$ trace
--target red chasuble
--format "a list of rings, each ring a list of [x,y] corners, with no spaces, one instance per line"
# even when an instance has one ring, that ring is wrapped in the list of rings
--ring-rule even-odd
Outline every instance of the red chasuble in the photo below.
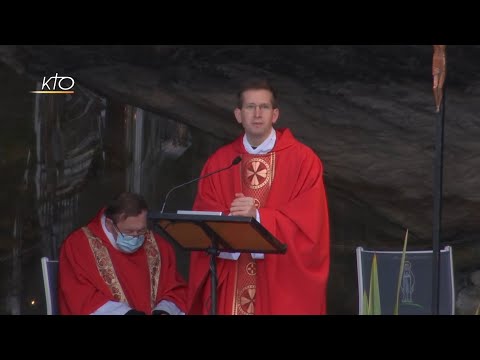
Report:
[[[288,245],[286,254],[266,254],[264,259],[256,260],[256,285],[255,314],[326,314],[326,293],[330,256],[328,209],[323,181],[323,166],[319,158],[310,148],[296,140],[288,129],[281,129],[276,131],[277,140],[272,152],[258,157],[271,156],[271,167],[266,173],[261,165],[255,169],[248,168],[254,155],[247,154],[243,145],[243,136],[216,151],[208,160],[202,171],[202,175],[219,169],[229,165],[236,156],[243,155],[242,163],[227,170],[201,180],[194,206],[194,210],[222,211],[227,214],[236,193],[240,193],[245,186],[242,182],[242,172],[254,170],[256,179],[251,184],[271,181],[268,197],[259,202],[260,223],[280,241]],[[209,256],[202,252],[191,252],[188,301],[189,314],[208,314],[210,310],[210,289]],[[236,261],[217,258],[218,285],[217,298],[217,314],[232,314],[235,289]]]
[[[113,247],[103,231],[100,220],[103,213],[103,209],[85,228],[78,229],[66,238],[62,245],[59,260],[59,305],[61,314],[90,314],[109,301],[117,301],[124,302],[134,309],[150,314],[153,308],[162,300],[169,300],[176,304],[183,312],[186,308],[185,304],[186,288],[185,283],[177,273],[175,253],[170,244],[150,231],[146,236],[145,242],[139,250],[131,254],[123,253]]]

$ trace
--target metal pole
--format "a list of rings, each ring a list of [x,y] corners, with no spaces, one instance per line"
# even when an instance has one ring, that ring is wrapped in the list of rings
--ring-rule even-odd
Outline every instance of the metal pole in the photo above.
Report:
[[[217,277],[216,258],[218,255],[218,250],[214,248],[213,249],[209,249],[210,256],[210,260],[211,290],[211,302],[210,315],[216,315],[217,313],[217,285],[218,279]]]
[[[433,57],[432,71],[433,79],[433,91],[436,108],[439,117],[436,123],[435,147],[434,166],[433,206],[432,262],[432,315],[439,315],[439,306],[440,290],[439,286],[440,264],[441,221],[442,209],[442,193],[443,171],[443,154],[444,132],[445,97],[444,84],[446,76],[446,45],[433,45],[434,52]]]
[[[436,126],[435,153],[434,164],[434,177],[433,200],[433,242],[432,275],[432,315],[439,315],[439,299],[440,295],[439,286],[440,262],[441,221],[442,213],[442,193],[443,171],[443,154],[444,132],[445,97],[445,94],[444,94],[440,108],[439,117]]]

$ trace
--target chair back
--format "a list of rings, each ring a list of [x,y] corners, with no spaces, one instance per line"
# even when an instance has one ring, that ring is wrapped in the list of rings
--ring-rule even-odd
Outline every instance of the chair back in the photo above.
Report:
[[[55,315],[59,314],[58,307],[58,300],[57,296],[58,284],[57,280],[58,276],[58,260],[51,260],[47,257],[42,257],[41,259],[42,271],[44,286],[46,303],[47,315]]]
[[[397,297],[397,289],[402,255],[402,251],[383,251],[365,250],[358,246],[356,250],[357,262],[359,314],[364,314],[364,291],[368,298],[372,262],[374,254],[376,254],[381,308],[381,315],[393,315]],[[399,297],[399,315],[413,315],[432,314],[432,266],[433,250],[425,251],[406,251],[404,267],[402,276]],[[439,293],[439,314],[453,315],[455,311],[455,300],[452,249],[449,245],[440,250]]]

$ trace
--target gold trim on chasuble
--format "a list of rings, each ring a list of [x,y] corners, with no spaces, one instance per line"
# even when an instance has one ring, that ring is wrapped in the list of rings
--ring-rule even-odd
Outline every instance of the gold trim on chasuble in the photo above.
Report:
[[[253,197],[255,201],[255,206],[259,208],[264,205],[267,199],[275,173],[275,152],[265,155],[243,155],[243,159],[241,171],[242,193],[247,197]],[[236,263],[236,270],[233,309],[232,313],[235,315],[253,315],[255,311],[256,287],[256,262],[249,253],[241,253]]]
[[[81,227],[89,241],[90,247],[93,253],[97,268],[101,276],[109,287],[115,300],[122,302],[129,303],[125,295],[117,276],[107,249],[101,239],[93,235],[88,227]],[[150,277],[151,291],[150,297],[152,310],[154,308],[156,300],[156,296],[158,288],[160,270],[161,268],[161,262],[159,250],[153,234],[150,230],[145,236],[144,248],[146,253]]]

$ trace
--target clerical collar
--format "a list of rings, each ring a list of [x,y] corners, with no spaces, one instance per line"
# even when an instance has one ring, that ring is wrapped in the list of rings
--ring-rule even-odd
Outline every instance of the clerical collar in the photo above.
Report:
[[[275,129],[272,128],[271,133],[267,139],[261,144],[255,148],[252,147],[248,142],[246,134],[244,135],[243,140],[244,147],[246,151],[250,154],[266,154],[272,150],[275,144],[276,140],[276,133]]]

